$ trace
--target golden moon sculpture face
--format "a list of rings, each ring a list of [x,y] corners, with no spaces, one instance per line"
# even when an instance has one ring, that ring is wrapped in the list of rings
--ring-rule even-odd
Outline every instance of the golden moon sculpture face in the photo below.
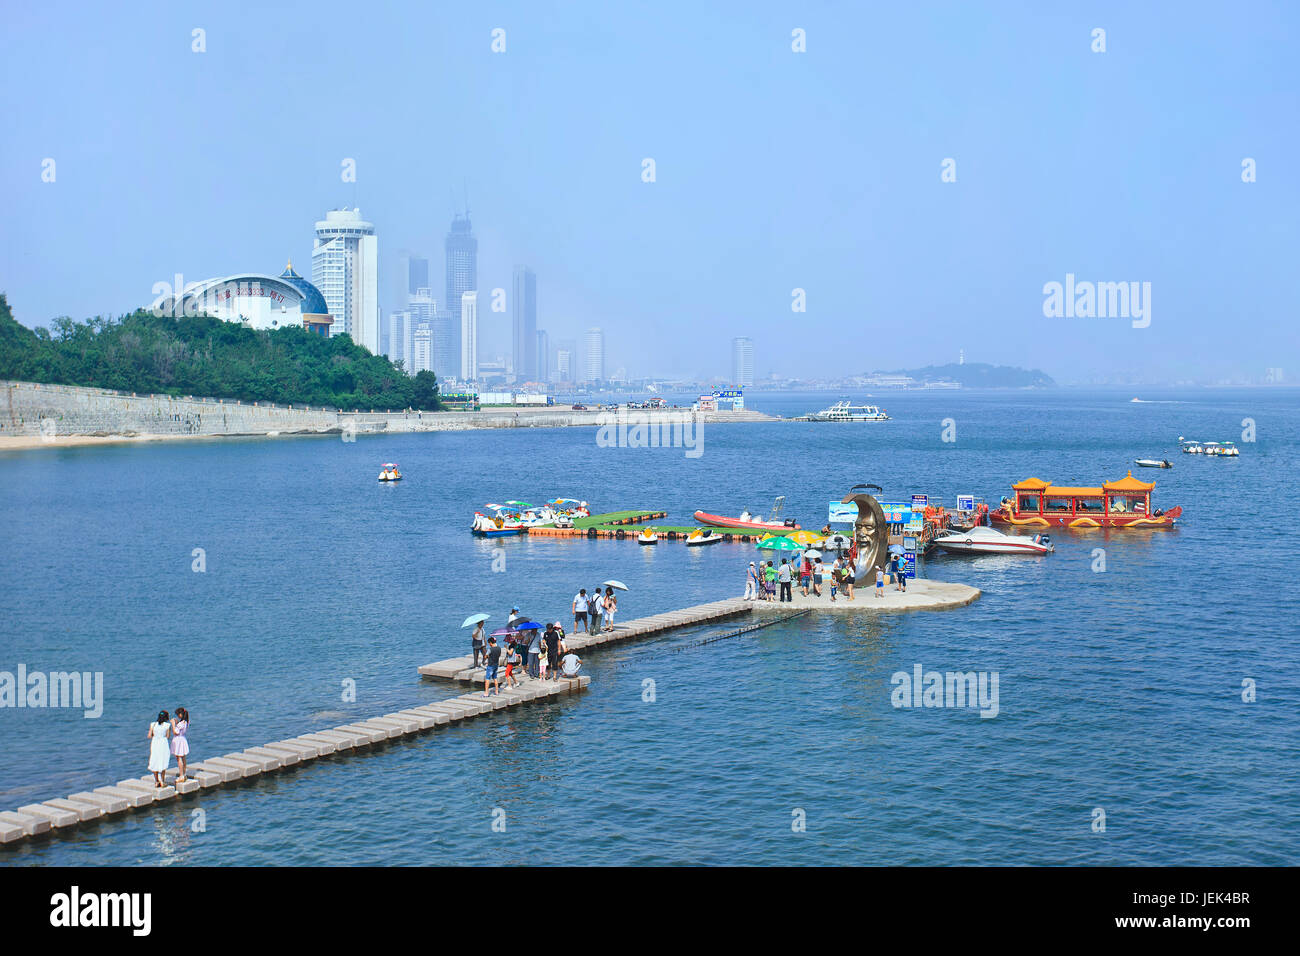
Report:
[[[888,525],[879,502],[869,493],[847,494],[840,503],[856,503],[859,512],[854,527],[854,536],[858,551],[858,568],[861,572],[857,578],[874,581],[876,568],[886,568],[888,556]]]

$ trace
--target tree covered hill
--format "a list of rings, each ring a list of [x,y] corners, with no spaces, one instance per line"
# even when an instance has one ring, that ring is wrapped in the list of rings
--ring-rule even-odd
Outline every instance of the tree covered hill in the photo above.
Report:
[[[131,392],[182,395],[368,410],[416,408],[430,410],[440,407],[437,380],[428,370],[411,377],[384,357],[373,355],[344,335],[326,338],[295,327],[264,331],[206,316],[171,318],[140,310],[115,320],[98,317],[81,323],[65,317],[54,320],[51,329],[30,329],[15,321],[6,296],[0,292],[0,378],[45,383],[97,387]]]
[[[1014,388],[1055,386],[1055,382],[1048,374],[1036,369],[1031,370],[1009,366],[997,366],[985,363],[953,363],[940,366],[928,366],[921,369],[899,370],[882,374],[906,374],[919,382],[954,381],[966,387]]]

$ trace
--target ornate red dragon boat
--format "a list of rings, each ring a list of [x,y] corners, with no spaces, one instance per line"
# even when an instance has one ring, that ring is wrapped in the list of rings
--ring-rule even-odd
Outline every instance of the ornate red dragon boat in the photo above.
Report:
[[[1130,470],[1125,478],[1095,487],[1057,486],[1037,478],[1030,478],[1013,486],[1014,498],[1003,498],[1001,508],[990,513],[989,518],[994,523],[1022,526],[1079,528],[1119,527],[1156,529],[1173,527],[1182,512],[1181,506],[1164,511],[1152,508],[1151,497],[1155,484],[1134,479]]]

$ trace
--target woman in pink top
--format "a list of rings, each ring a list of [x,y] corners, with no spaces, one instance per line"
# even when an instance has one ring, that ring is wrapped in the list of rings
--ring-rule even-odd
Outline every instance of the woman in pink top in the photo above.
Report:
[[[189,747],[186,735],[189,727],[189,716],[187,710],[183,707],[176,707],[175,716],[171,722],[172,731],[171,744],[171,754],[176,757],[178,768],[178,781],[186,781],[186,764]]]

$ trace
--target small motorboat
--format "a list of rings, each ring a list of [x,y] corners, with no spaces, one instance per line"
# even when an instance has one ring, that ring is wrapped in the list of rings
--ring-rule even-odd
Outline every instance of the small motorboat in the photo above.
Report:
[[[1134,463],[1142,467],[1160,468],[1167,469],[1172,468],[1172,464],[1168,460],[1140,459],[1136,459]]]
[[[657,544],[659,539],[657,534],[651,529],[643,529],[637,536],[637,542],[641,545],[652,545]]]
[[[686,539],[687,546],[698,546],[714,544],[723,540],[722,535],[711,528],[697,529],[690,533]]]
[[[981,526],[961,531],[950,531],[935,538],[933,544],[946,552],[976,554],[1044,554],[1052,552],[1054,548],[1047,534],[1038,534],[1031,536],[1009,535],[987,526]]]
[[[395,463],[385,463],[381,465],[381,470],[378,476],[378,480],[382,482],[387,482],[400,481],[402,476],[398,467]]]

